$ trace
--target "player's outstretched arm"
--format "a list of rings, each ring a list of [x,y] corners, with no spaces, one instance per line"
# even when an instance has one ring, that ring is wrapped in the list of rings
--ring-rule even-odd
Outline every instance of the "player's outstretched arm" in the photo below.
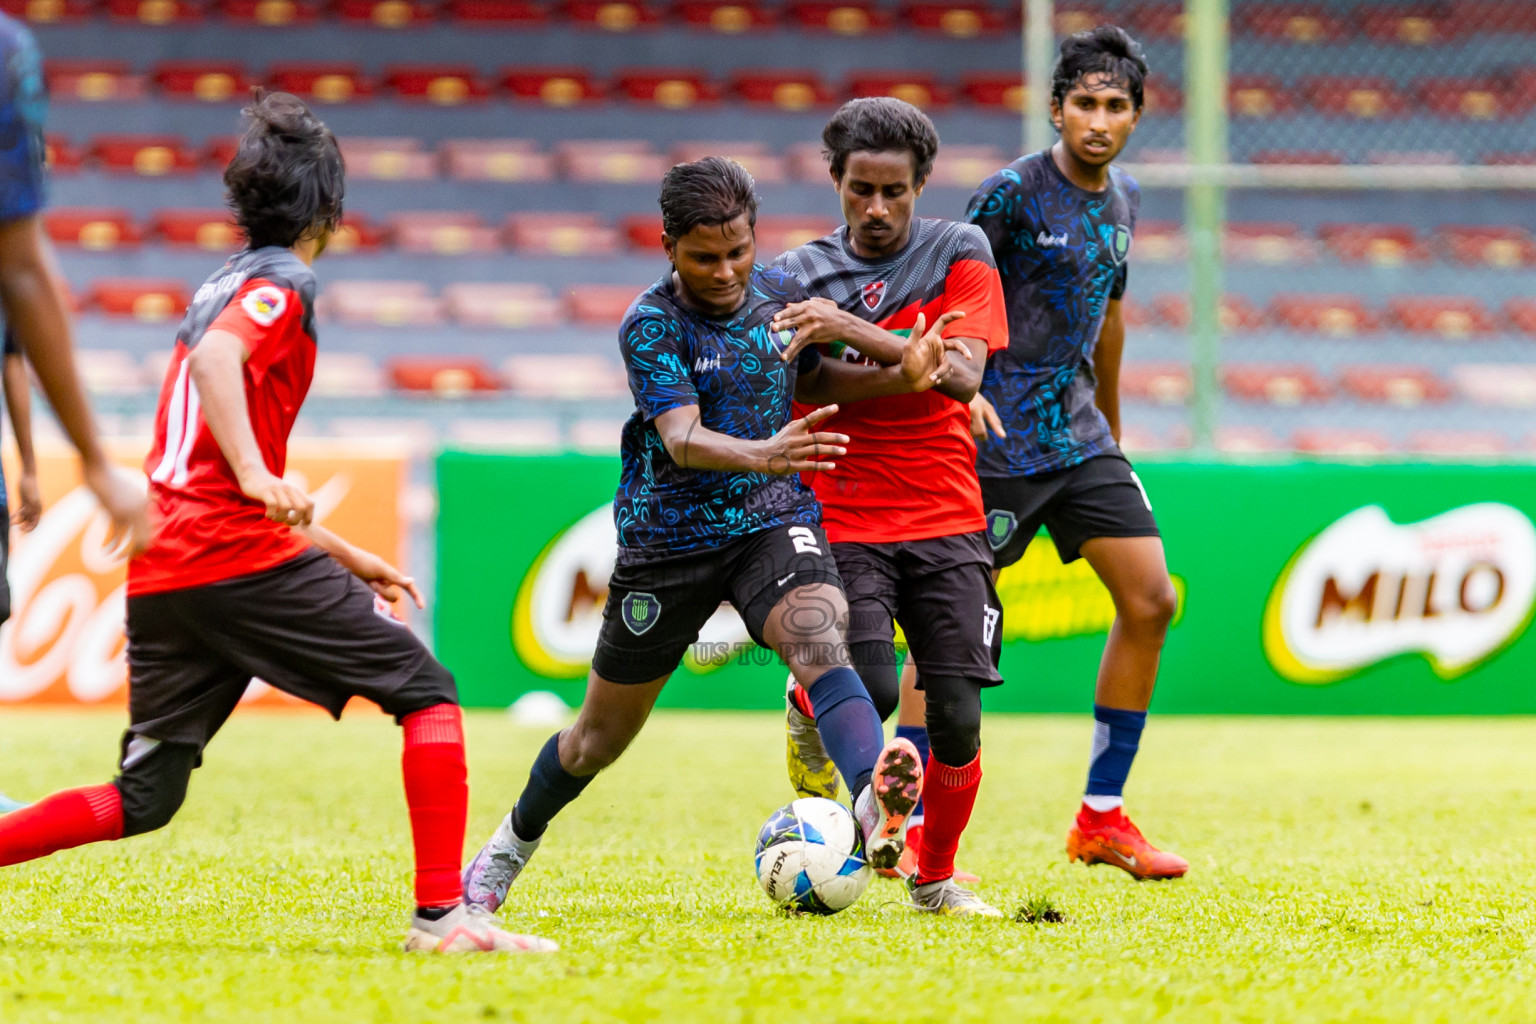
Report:
[[[656,417],[654,421],[663,442],[674,462],[682,468],[695,470],[764,473],[778,475],[835,469],[835,462],[820,460],[844,455],[849,438],[843,434],[814,431],[814,427],[838,411],[835,405],[818,408],[803,418],[792,421],[770,438],[762,440],[737,438],[710,430],[702,425],[698,407],[690,405],[670,410]]]
[[[949,352],[958,352],[968,358],[968,352],[959,340],[941,336],[945,327],[964,316],[963,312],[953,311],[940,316],[932,328],[924,329],[925,317],[920,313],[905,343],[900,363],[892,366],[870,366],[829,359],[821,359],[811,371],[801,373],[797,380],[796,399],[811,404],[847,403],[871,398],[925,391],[940,384],[950,376],[955,367],[948,357]]]
[[[424,597],[412,577],[406,575],[379,556],[353,545],[329,530],[313,523],[295,529],[365,583],[377,594],[392,603],[408,594],[418,608],[425,608]]]
[[[1095,402],[1107,420],[1113,437],[1118,444],[1121,434],[1121,427],[1118,384],[1125,339],[1125,329],[1120,300],[1112,299],[1107,302],[1105,315],[1093,357],[1093,362],[1096,381]]]
[[[229,331],[214,329],[208,331],[187,357],[191,379],[196,389],[203,417],[236,477],[243,494],[264,505],[266,518],[290,526],[304,526],[312,521],[314,503],[303,490],[281,479],[268,469],[251,425],[246,398],[243,367],[248,355],[241,339]]]
[[[8,352],[4,357],[3,380],[4,400],[14,431],[20,465],[20,474],[15,486],[16,496],[11,522],[25,532],[30,532],[38,523],[42,509],[31,430],[30,391],[24,358],[18,352]]]
[[[780,357],[787,362],[797,358],[802,351],[811,345],[841,342],[881,365],[891,366],[901,363],[905,342],[902,337],[842,310],[831,300],[822,297],[789,304],[776,314],[770,327],[774,332],[792,330],[794,334]]]
[[[80,454],[84,480],[111,517],[116,535],[128,537],[131,552],[144,549],[150,536],[142,479],[111,464],[101,446],[95,424],[74,364],[72,332],[61,280],[39,216],[35,214],[0,223],[0,301],[6,318],[60,424]]]

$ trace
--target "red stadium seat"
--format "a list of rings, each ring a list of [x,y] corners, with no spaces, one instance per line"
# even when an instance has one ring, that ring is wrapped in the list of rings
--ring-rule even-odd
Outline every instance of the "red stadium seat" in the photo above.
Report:
[[[1438,237],[1442,249],[1451,260],[1459,263],[1509,269],[1536,266],[1536,240],[1528,230],[1511,226],[1490,227],[1449,225],[1439,228]]]
[[[1511,450],[1507,438],[1497,431],[1485,430],[1426,429],[1413,432],[1409,435],[1406,447],[1412,453],[1438,456],[1457,457],[1499,456]]]
[[[1027,98],[1027,87],[1019,73],[1013,72],[998,73],[974,73],[961,76],[959,83],[960,94],[967,102],[979,106],[1006,109],[1018,113],[1022,112]]]
[[[385,374],[390,384],[396,389],[408,392],[427,393],[444,398],[453,398],[476,392],[491,392],[503,390],[503,383],[499,375],[477,357],[423,356],[396,356],[386,361]]]
[[[658,215],[633,215],[622,218],[619,228],[626,243],[634,251],[651,254],[661,251],[661,239],[663,232],[662,218]]]
[[[1506,89],[1503,83],[1491,78],[1433,78],[1420,80],[1415,91],[1424,110],[1441,116],[1485,121],[1524,114],[1529,111],[1529,102]]]
[[[108,316],[131,317],[146,322],[163,322],[179,318],[185,311],[191,300],[191,293],[180,279],[111,278],[94,281],[86,295],[85,304]]]
[[[800,111],[819,106],[829,106],[837,101],[839,95],[822,81],[816,71],[776,70],[737,71],[731,78],[729,88],[732,94],[753,105],[770,106],[789,111]]]
[[[1536,338],[1536,299],[1511,299],[1504,305],[1504,312],[1517,331]]]
[[[1462,163],[1461,155],[1456,150],[1415,151],[1393,150],[1379,150],[1370,152],[1366,155],[1365,163],[1380,166],[1454,166]]]
[[[521,0],[447,0],[439,10],[447,20],[474,25],[484,25],[502,28],[507,27],[530,28],[545,25],[549,20],[549,13],[542,4]]]
[[[620,285],[597,285],[589,284],[567,290],[567,296],[573,320],[580,323],[612,328],[619,324],[628,308],[644,288]]]
[[[1236,294],[1227,294],[1222,297],[1220,304],[1220,318],[1222,329],[1226,332],[1259,330],[1266,326],[1267,321],[1263,311],[1244,296]],[[1150,302],[1153,313],[1165,324],[1176,329],[1187,329],[1191,322],[1190,302],[1187,296],[1182,294],[1171,294],[1157,297]]]
[[[45,228],[51,239],[58,244],[94,251],[109,251],[121,248],[137,247],[143,238],[129,211],[118,208],[67,208],[59,207],[45,210],[43,217]]]
[[[925,72],[906,73],[865,71],[851,73],[848,84],[853,97],[890,96],[900,99],[920,108],[928,109],[947,105],[952,100],[949,92],[939,85],[935,77]]]
[[[197,22],[203,19],[203,9],[191,0],[106,0],[105,9],[110,19],[119,22],[158,26]]]
[[[384,245],[387,240],[382,230],[375,226],[365,216],[348,211],[345,215],[340,228],[332,234],[327,246],[327,255],[340,255],[360,251],[372,251]]]
[[[565,307],[546,286],[539,284],[517,284],[460,282],[447,286],[443,292],[444,309],[450,318],[463,326],[495,328],[547,328],[562,325],[566,317]]]
[[[1379,43],[1420,46],[1443,45],[1459,36],[1458,22],[1450,17],[1443,4],[1420,4],[1411,5],[1379,5],[1358,7],[1355,11],[1355,18],[1365,36]]]
[[[528,67],[506,69],[501,73],[500,83],[515,99],[538,102],[555,107],[567,107],[600,99],[605,94],[588,70],[577,67]]]
[[[365,24],[380,28],[397,29],[428,24],[434,19],[434,8],[421,0],[337,0],[334,7],[335,14],[341,21],[356,24]]]
[[[1331,456],[1374,456],[1388,453],[1393,450],[1392,444],[1381,432],[1364,429],[1335,428],[1304,428],[1296,431],[1292,436],[1292,448],[1301,453]]]
[[[640,184],[652,185],[662,177],[670,166],[665,158],[651,150],[648,143],[636,140],[566,141],[558,145],[556,151],[557,164],[565,169],[565,176],[574,181]]]
[[[580,27],[616,33],[624,33],[640,29],[654,28],[662,23],[662,13],[655,7],[637,0],[567,0],[563,7],[567,20]]]
[[[718,101],[721,95],[720,87],[707,80],[697,69],[643,69],[617,72],[612,83],[613,94],[635,102],[651,104],[668,109],[685,109],[698,104]]]
[[[38,25],[57,24],[77,24],[94,18],[96,5],[92,0],[0,0],[0,9],[14,18]]]
[[[245,97],[249,93],[252,82],[238,63],[211,61],[166,61],[157,66],[152,77],[160,92],[170,98],[196,100],[206,102],[224,102]]]
[[[1453,0],[1451,7],[1451,18],[1468,34],[1492,34],[1499,33],[1525,35],[1536,34],[1536,6],[1507,0]]]
[[[1175,0],[1152,0],[1152,2],[1138,3],[1127,12],[1123,24],[1127,24],[1136,38],[1166,40],[1182,42],[1185,34],[1184,19],[1184,4]]]
[[[426,102],[440,106],[454,106],[486,99],[491,93],[475,66],[453,64],[396,65],[385,70],[382,84],[404,100]]]
[[[1285,406],[1326,399],[1331,393],[1331,386],[1310,365],[1272,363],[1250,364],[1229,364],[1223,366],[1220,374],[1223,388],[1234,397],[1239,399]]]
[[[1193,388],[1190,368],[1184,363],[1125,363],[1121,368],[1119,386],[1121,395],[1127,398],[1150,402],[1161,405],[1184,405],[1191,397]]]
[[[378,364],[366,353],[331,351],[322,345],[317,351],[309,394],[328,397],[375,397],[384,394],[386,390],[384,375]]]
[[[46,86],[51,99],[63,101],[126,101],[139,99],[145,95],[147,83],[145,76],[135,73],[128,61],[62,60],[48,60],[44,66]]]
[[[1229,454],[1259,454],[1276,453],[1287,450],[1289,446],[1274,434],[1262,427],[1244,426],[1223,426],[1215,431],[1214,446],[1218,451]]]
[[[706,156],[723,156],[740,164],[751,174],[758,184],[782,184],[788,179],[785,158],[771,151],[767,144],[754,141],[731,142],[691,141],[677,143],[670,152],[670,159],[676,162],[691,162]]]
[[[1458,389],[1464,397],[1479,405],[1521,408],[1536,408],[1536,366],[1525,363],[1513,364],[1464,364],[1453,368],[1452,375]]]
[[[183,137],[171,135],[102,135],[92,141],[90,153],[104,169],[111,172],[128,173],[151,177],[173,174],[188,174],[196,172],[201,164],[197,156]]]
[[[611,398],[630,395],[628,381],[624,368],[601,355],[563,353],[556,355],[514,355],[505,360],[501,368],[506,380],[508,389],[517,394],[532,398],[587,399]]]
[[[999,147],[988,145],[941,145],[928,184],[974,190],[983,182],[1007,165],[1011,158]]]
[[[219,0],[214,6],[224,20],[236,25],[249,26],[276,27],[309,25],[315,22],[319,14],[320,5],[312,0]]]
[[[1485,165],[1496,166],[1536,166],[1536,152],[1530,151],[1523,152],[1491,152],[1482,154],[1479,161]]]
[[[358,136],[343,136],[339,141],[349,178],[364,180],[427,180],[439,177],[440,165],[436,154],[426,151],[421,140],[412,138],[377,138]]]
[[[1346,263],[1367,263],[1379,266],[1398,266],[1410,263],[1427,263],[1433,259],[1432,252],[1411,226],[1386,224],[1325,224],[1319,227],[1319,235],[1328,250],[1337,258]]]
[[[1409,112],[1408,99],[1391,78],[1380,76],[1315,76],[1301,80],[1300,91],[1314,110],[1325,115],[1370,120],[1403,116]]]
[[[831,218],[808,216],[759,216],[756,230],[758,262],[765,262],[784,252],[829,234],[836,230],[840,222]]]
[[[390,218],[388,225],[396,247],[407,252],[442,255],[453,255],[494,253],[501,250],[501,236],[496,229],[484,223],[478,215],[472,212],[444,211],[399,213]]]
[[[1414,407],[1429,402],[1444,402],[1452,396],[1452,390],[1431,368],[1421,366],[1364,364],[1341,367],[1339,371],[1339,382],[1344,392],[1362,401],[1389,404],[1404,407]]]
[[[211,252],[228,252],[242,245],[243,232],[235,223],[228,210],[217,208],[203,209],[166,209],[157,211],[150,220],[149,233],[170,246],[192,247]]]
[[[1341,165],[1347,162],[1343,154],[1330,151],[1262,150],[1254,153],[1250,162],[1260,165],[1292,166],[1299,165]]]
[[[1309,295],[1283,294],[1273,297],[1270,308],[1272,317],[1279,326],[1293,330],[1336,337],[1350,337],[1358,334],[1379,331],[1381,324],[1376,315],[1366,307],[1360,297],[1349,295]]]
[[[45,159],[49,172],[54,176],[77,172],[83,165],[84,155],[67,137],[50,134],[45,137]]]
[[[1258,222],[1254,223],[1230,223],[1226,225],[1223,253],[1228,260],[1277,265],[1288,265],[1312,262],[1317,258],[1318,247],[1313,240],[1303,235],[1297,225],[1287,222]]]
[[[551,155],[538,152],[535,143],[521,139],[457,139],[444,141],[439,149],[450,178],[468,181],[528,182],[552,180],[554,173],[554,160]]]
[[[199,160],[207,170],[222,172],[237,153],[239,140],[237,136],[215,136],[206,140]]]
[[[675,15],[684,26],[692,29],[713,31],[724,34],[736,34],[769,30],[776,26],[778,19],[778,10],[755,2],[739,3],[732,0],[683,0],[674,7]]]
[[[1231,77],[1229,81],[1229,108],[1232,116],[1266,119],[1295,113],[1297,108],[1296,96],[1285,86],[1279,75],[1239,74]]]
[[[520,213],[510,215],[505,222],[505,235],[508,245],[515,250],[534,255],[559,256],[607,257],[618,254],[623,246],[622,236],[617,229],[601,222],[597,215],[588,213]]]
[[[339,280],[329,281],[317,300],[318,311],[343,323],[363,326],[430,326],[442,322],[442,304],[424,282],[396,280]]]
[[[1183,109],[1184,97],[1182,91],[1165,78],[1154,75],[1147,79],[1144,85],[1144,113],[1155,115],[1171,115],[1179,113]],[[1181,163],[1184,158],[1182,153],[1179,159]]]
[[[893,24],[891,13],[867,0],[802,0],[788,4],[785,14],[786,22],[804,31],[825,32],[845,36],[857,36],[888,30]]]
[[[1433,297],[1416,295],[1392,298],[1387,305],[1388,320],[1395,326],[1408,332],[1437,335],[1448,340],[1465,340],[1497,331],[1497,323],[1492,315],[1480,301],[1466,297]]]
[[[268,70],[267,81],[273,89],[292,93],[309,101],[337,104],[372,98],[374,91],[373,84],[358,64],[301,62],[274,65]]]
[[[1187,240],[1180,223],[1176,221],[1148,220],[1137,224],[1132,245],[1136,260],[1159,263],[1181,261],[1186,258],[1188,250]]]
[[[1263,39],[1293,43],[1319,43],[1340,41],[1353,34],[1351,26],[1326,5],[1319,3],[1264,2],[1240,5],[1234,14],[1234,29],[1236,33],[1256,36]]]
[[[1017,14],[1015,10],[982,3],[957,1],[952,3],[910,2],[903,5],[900,15],[902,21],[921,32],[934,33],[962,39],[996,35],[1013,31],[1017,24]]]

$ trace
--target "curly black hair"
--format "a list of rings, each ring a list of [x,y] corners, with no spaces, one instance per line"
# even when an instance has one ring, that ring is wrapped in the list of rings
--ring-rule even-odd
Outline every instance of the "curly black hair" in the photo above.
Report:
[[[297,96],[256,89],[252,104],[242,111],[247,124],[235,154],[224,172],[227,200],[252,249],[267,246],[291,247],[303,238],[338,228],[342,217],[345,186],[344,164],[335,136]]]
[[[822,132],[824,155],[829,159],[833,176],[841,180],[845,171],[848,158],[853,152],[880,152],[909,151],[913,159],[915,185],[921,185],[931,173],[940,142],[937,131],[928,116],[910,103],[891,97],[867,97],[847,101],[833,116]]]
[[[759,201],[752,176],[737,162],[723,157],[709,156],[693,162],[674,165],[663,177],[659,200],[662,213],[664,234],[677,240],[699,225],[723,225],[744,214],[748,215],[749,225],[754,228]]]
[[[1143,109],[1144,87],[1148,66],[1142,47],[1123,29],[1114,25],[1101,25],[1093,29],[1075,34],[1062,41],[1052,79],[1052,98],[1058,104],[1063,103],[1067,93],[1087,75],[1105,74],[1111,83],[1129,91],[1135,110]]]

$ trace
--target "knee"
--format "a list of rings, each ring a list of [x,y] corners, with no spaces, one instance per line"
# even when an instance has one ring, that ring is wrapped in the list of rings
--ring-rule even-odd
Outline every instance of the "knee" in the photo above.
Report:
[[[123,833],[125,837],[158,830],[170,822],[184,802],[191,773],[195,766],[198,752],[196,747],[183,744],[160,743],[144,757],[126,766],[114,782],[122,801]]]
[[[940,763],[954,767],[969,765],[979,753],[981,739],[981,708],[979,684],[963,679],[947,680],[942,677],[924,681],[927,698],[926,724],[932,757]]]
[[[1132,597],[1121,611],[1127,625],[1138,633],[1155,636],[1161,640],[1178,610],[1178,596],[1170,580],[1164,578],[1155,585],[1147,587]]]
[[[895,662],[894,646],[889,641],[861,641],[850,645],[850,654],[853,667],[862,681],[881,720],[885,721],[897,708],[900,695],[900,681]]]

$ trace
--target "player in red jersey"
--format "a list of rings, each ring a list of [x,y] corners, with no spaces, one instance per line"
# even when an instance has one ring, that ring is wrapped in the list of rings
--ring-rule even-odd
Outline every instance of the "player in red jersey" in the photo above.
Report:
[[[204,750],[255,676],[338,715],[352,696],[366,697],[397,718],[404,731],[403,773],[416,857],[416,910],[405,945],[411,951],[542,951],[554,948],[546,940],[508,934],[488,915],[463,903],[459,874],[468,797],[461,717],[454,678],[388,608],[406,593],[422,604],[415,583],[377,556],[359,549],[312,522],[314,502],[283,477],[288,437],[312,379],[315,356],[313,260],[341,219],[344,169],[334,135],[295,97],[280,93],[262,96],[245,112],[250,123],[224,176],[231,204],[249,242],[199,289],[181,325],[159,403],[155,444],[147,462],[155,533],[149,549],[130,563],[127,604],[130,725],[123,739],[120,773],[111,784],[64,791],[0,819],[0,866],[19,863],[90,842],[120,839],[163,827],[178,810]]]
[[[848,594],[850,656],[883,719],[896,709],[899,693],[893,630],[899,620],[926,686],[929,753],[924,795],[926,822],[912,884],[914,906],[941,913],[998,916],[998,911],[955,883],[954,856],[979,789],[981,689],[998,683],[1001,606],[994,589],[967,402],[976,394],[988,353],[1007,347],[1008,335],[1001,285],[985,235],[972,225],[914,217],[914,205],[931,170],[939,141],[931,120],[910,104],[884,97],[849,101],[828,122],[822,137],[847,224],[835,233],[782,255],[777,265],[793,273],[816,299],[786,307],[773,326],[797,331],[785,358],[814,343],[838,358],[894,364],[919,314],[932,324],[946,313],[964,313],[942,332],[968,349],[949,356],[953,369],[946,381],[921,394],[872,399],[845,407],[827,425],[851,438],[836,474],[819,474],[810,479],[824,508],[824,526]],[[791,688],[791,781],[806,775],[794,762],[814,762],[820,752],[804,722],[813,710],[803,692]]]

